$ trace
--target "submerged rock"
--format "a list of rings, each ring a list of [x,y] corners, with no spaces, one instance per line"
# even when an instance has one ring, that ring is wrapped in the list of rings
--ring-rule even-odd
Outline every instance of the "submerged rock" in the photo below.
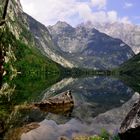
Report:
[[[119,135],[121,139],[122,140],[130,140],[128,139],[133,140],[131,139],[136,140],[140,140],[140,100],[136,103],[135,103],[133,107],[124,120],[121,125],[121,126],[120,130]]]
[[[66,115],[70,115],[73,109],[74,105],[74,100],[71,94],[71,91],[67,90],[69,91],[66,91],[57,95],[47,99],[40,102],[30,104],[26,104],[20,105],[15,106],[14,111],[15,112],[17,112],[23,110],[32,110],[30,111],[36,110],[40,110],[42,112],[48,113],[59,114]]]
[[[56,114],[61,113],[66,113],[70,111],[70,109],[71,111],[74,105],[74,101],[73,98],[71,94],[71,91],[67,91],[65,92],[64,92],[60,94],[50,98],[41,102],[37,103],[34,104],[34,105],[43,111],[54,113]]]

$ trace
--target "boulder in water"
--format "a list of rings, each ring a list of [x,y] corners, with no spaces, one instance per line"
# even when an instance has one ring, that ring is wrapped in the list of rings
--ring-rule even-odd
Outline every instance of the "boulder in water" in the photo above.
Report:
[[[69,90],[67,91],[66,91],[60,94],[50,98],[38,103],[35,103],[34,105],[39,108],[43,111],[49,112],[57,114],[61,113],[65,113],[71,111],[74,105],[74,101],[70,90]]]

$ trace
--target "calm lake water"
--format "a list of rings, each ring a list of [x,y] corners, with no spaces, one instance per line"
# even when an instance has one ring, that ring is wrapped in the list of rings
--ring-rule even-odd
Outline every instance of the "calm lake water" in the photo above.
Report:
[[[71,139],[78,135],[90,135],[99,134],[103,128],[113,134],[117,133],[121,123],[135,102],[139,100],[139,94],[125,84],[120,80],[114,78],[108,77],[89,77],[85,78],[67,78],[60,80],[55,80],[50,84],[46,80],[38,84],[32,81],[30,83],[23,81],[19,81],[23,79],[16,80],[18,84],[13,88],[15,89],[10,99],[10,104],[13,108],[17,105],[24,104],[26,100],[28,105],[33,102],[43,101],[48,98],[63,92],[67,90],[71,90],[74,101],[74,107],[68,111],[64,113],[60,112],[55,113],[47,112],[43,112],[40,110],[35,110],[33,109],[29,110],[23,109],[18,111],[14,109],[9,113],[10,117],[8,118],[8,122],[10,127],[7,131],[9,132],[5,134],[5,138],[13,137],[18,137],[22,140],[56,140],[60,138],[60,136],[65,136]],[[24,134],[22,130],[24,124],[29,124],[33,122],[36,122],[40,125]]]

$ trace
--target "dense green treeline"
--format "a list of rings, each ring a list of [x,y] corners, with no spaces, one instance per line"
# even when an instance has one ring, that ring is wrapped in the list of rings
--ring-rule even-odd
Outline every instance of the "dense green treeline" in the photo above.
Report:
[[[75,68],[69,69],[71,68],[65,68],[63,71],[63,75],[65,75],[65,77],[75,77],[73,78],[81,77],[96,76],[111,76],[118,75],[118,71],[116,70],[96,70],[92,69],[80,68]]]
[[[59,68],[60,66],[56,63],[50,60],[46,57],[41,54],[41,52],[34,47],[33,46],[29,46],[19,40],[16,39],[15,36],[13,36],[11,32],[7,31],[9,30],[7,28],[6,30],[3,34],[2,40],[1,41],[2,43],[5,47],[5,51],[8,52],[10,48],[13,53],[13,56],[8,56],[11,57],[11,61],[9,63],[11,63],[17,70],[18,71],[22,73],[27,74],[27,73],[31,74],[31,75],[41,71],[46,71],[52,73],[58,73],[60,72]],[[8,65],[8,63],[6,64]],[[13,60],[14,59],[16,60]]]
[[[120,74],[131,75],[132,76],[139,75],[140,77],[140,53],[136,55],[132,58],[120,66],[119,70],[120,72]]]
[[[0,29],[0,44],[2,48],[2,54],[4,58],[4,63],[3,67],[4,71],[0,90],[0,121],[5,123],[6,124],[5,129],[9,129],[6,127],[9,127],[7,121],[14,107],[14,106],[23,104],[26,102],[33,102],[37,100],[40,95],[41,92],[55,83],[60,80],[61,71],[63,71],[63,68],[59,65],[46,57],[46,56],[42,55],[40,51],[34,46],[25,44],[23,41],[16,39],[16,38],[9,29],[6,24],[1,28]]]

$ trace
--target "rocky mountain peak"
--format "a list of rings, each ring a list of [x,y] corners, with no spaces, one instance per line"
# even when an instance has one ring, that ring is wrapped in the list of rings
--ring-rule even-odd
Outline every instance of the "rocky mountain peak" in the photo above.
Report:
[[[8,3],[6,18],[7,19],[6,24],[10,32],[14,35],[17,40],[19,40],[25,44],[31,46],[31,47],[35,47],[38,49],[45,55],[50,59],[56,62],[65,67],[73,67],[75,66],[68,61],[61,55],[57,52],[57,48],[55,51],[54,47],[54,44],[49,33],[48,29],[43,25],[37,21],[27,14],[23,12],[22,6],[21,5],[20,0],[9,0]],[[3,10],[4,5],[5,7],[5,0],[0,0],[0,17]]]
[[[72,61],[79,65],[80,67],[93,68],[106,69],[115,67],[121,64],[131,58],[134,54],[130,47],[122,41],[119,39],[114,38],[103,33],[99,31],[95,28],[92,26],[87,26],[84,24],[79,25],[75,28],[74,28],[66,23],[58,22],[56,25],[52,26],[50,32],[52,36],[52,38],[55,43],[60,49],[59,50],[63,52],[61,53],[66,53],[68,58]]]
[[[120,39],[124,42],[129,45],[136,54],[140,52],[140,35],[139,37],[140,31],[140,27],[139,25],[135,25],[130,23],[126,23],[115,22],[113,23],[96,24],[90,24],[91,29],[92,28],[95,28],[100,31],[106,34],[115,38],[119,38]],[[85,26],[89,26],[88,22],[87,24],[86,22]]]
[[[53,26],[64,27],[73,27],[67,23],[68,22],[62,21],[57,21],[57,23]]]
[[[74,28],[70,25],[67,23],[62,21],[58,21],[55,25],[51,26],[48,26],[48,30],[51,32],[53,32],[57,34],[58,35],[63,33],[64,34],[70,35],[72,32],[75,32],[75,28]]]
[[[74,29],[72,26],[67,23],[63,21],[58,21],[53,27],[54,30],[65,30],[70,29],[68,30],[73,29]],[[50,27],[51,27],[51,26],[50,25]]]

